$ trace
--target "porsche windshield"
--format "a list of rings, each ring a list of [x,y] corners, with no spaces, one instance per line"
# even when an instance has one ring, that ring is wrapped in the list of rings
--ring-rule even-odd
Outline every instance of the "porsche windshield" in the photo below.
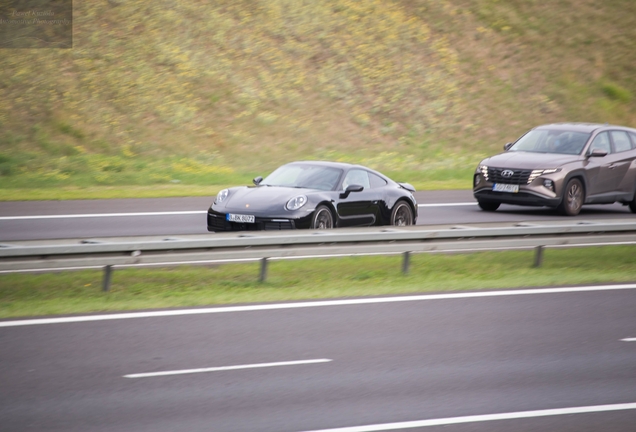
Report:
[[[579,155],[581,153],[591,133],[572,131],[539,129],[535,129],[530,131],[519,139],[508,151],[521,151],[547,153]]]
[[[289,164],[278,168],[259,184],[269,186],[278,186],[324,190],[333,190],[337,185],[339,179],[342,173],[341,169],[317,165],[295,164]]]

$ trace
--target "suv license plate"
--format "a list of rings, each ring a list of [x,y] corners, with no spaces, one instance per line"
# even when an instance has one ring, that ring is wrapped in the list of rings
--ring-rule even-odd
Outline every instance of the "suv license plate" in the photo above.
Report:
[[[507,184],[495,183],[493,186],[493,191],[500,192],[518,193],[519,191],[519,185]]]
[[[253,215],[231,214],[227,214],[226,218],[229,222],[248,223],[254,223],[255,221],[255,216]]]

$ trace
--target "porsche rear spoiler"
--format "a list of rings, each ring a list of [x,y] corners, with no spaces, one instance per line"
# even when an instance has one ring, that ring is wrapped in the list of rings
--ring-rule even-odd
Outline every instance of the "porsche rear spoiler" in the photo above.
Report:
[[[398,182],[399,186],[411,192],[415,192],[416,190],[411,184],[403,182]]]

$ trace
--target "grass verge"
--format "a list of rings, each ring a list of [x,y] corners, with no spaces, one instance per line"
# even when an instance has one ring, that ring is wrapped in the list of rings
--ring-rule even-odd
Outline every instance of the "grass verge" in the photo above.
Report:
[[[114,271],[111,292],[101,292],[102,271],[86,271],[40,274],[0,274],[0,318],[200,306],[221,304],[390,295],[429,292],[627,282],[636,282],[636,246],[612,246],[608,247],[555,250],[545,250],[543,267],[533,268],[533,251],[514,251],[448,255],[421,254],[412,257],[409,275],[401,275],[401,256],[357,257],[271,262],[269,267],[266,283],[258,283],[259,265],[255,263],[214,266],[147,269],[125,269]]]
[[[252,179],[258,175],[267,176],[271,171],[260,173],[238,173],[227,175],[220,179],[202,174],[192,174],[189,182],[170,182],[145,184],[147,178],[152,177],[152,173],[141,170],[129,178],[130,183],[107,185],[100,185],[93,182],[72,178],[55,181],[50,180],[48,185],[39,185],[30,188],[28,178],[14,179],[14,184],[0,185],[0,201],[72,200],[93,199],[138,198],[155,198],[197,196],[215,196],[219,190],[233,186],[252,185]],[[472,174],[474,166],[460,168],[431,170],[422,172],[409,170],[383,172],[396,181],[410,182],[417,190],[441,190],[466,189],[471,187]]]

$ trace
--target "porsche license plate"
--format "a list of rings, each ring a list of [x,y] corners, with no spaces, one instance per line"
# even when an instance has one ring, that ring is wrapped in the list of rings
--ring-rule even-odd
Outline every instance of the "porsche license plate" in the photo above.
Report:
[[[519,185],[507,184],[495,183],[493,186],[493,191],[499,192],[518,193],[519,191]]]
[[[227,214],[226,218],[229,222],[246,223],[255,223],[255,216],[253,215],[231,214]]]

